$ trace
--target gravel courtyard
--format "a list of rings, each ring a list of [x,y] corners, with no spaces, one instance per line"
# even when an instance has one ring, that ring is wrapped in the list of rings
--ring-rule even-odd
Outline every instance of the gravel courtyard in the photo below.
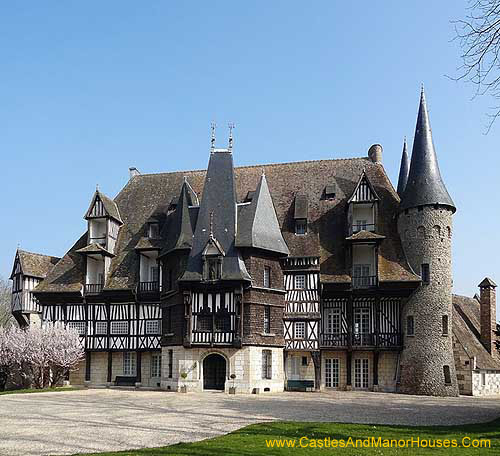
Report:
[[[500,417],[500,398],[434,398],[378,393],[346,392],[306,393],[292,393],[230,396],[222,393],[187,394],[146,391],[108,390],[91,389],[69,392],[10,395],[0,396],[0,455],[49,455],[161,446],[179,442],[205,439],[235,430],[248,424],[269,420],[328,421],[388,424],[422,425],[457,424],[488,421]]]

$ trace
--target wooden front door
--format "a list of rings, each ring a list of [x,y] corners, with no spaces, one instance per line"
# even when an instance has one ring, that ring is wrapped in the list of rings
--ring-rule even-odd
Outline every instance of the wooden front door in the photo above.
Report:
[[[203,379],[204,389],[217,390],[224,390],[226,377],[226,361],[222,355],[216,354],[211,354],[204,359],[203,364]]]

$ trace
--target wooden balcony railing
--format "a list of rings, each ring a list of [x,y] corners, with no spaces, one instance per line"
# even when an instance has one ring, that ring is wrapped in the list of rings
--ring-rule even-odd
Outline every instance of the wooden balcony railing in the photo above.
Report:
[[[362,276],[358,277],[352,277],[352,287],[356,289],[362,289],[371,288],[377,286],[377,276]]]
[[[374,333],[352,334],[351,337],[351,344],[349,344],[349,335],[346,333],[322,333],[320,338],[322,347],[346,347],[350,345],[354,347],[378,347],[383,348],[400,347],[402,339],[401,333],[380,333],[378,334]]]
[[[138,292],[141,293],[155,293],[159,292],[160,287],[158,281],[148,281],[146,282],[139,282],[138,287]]]
[[[103,288],[103,284],[101,283],[98,284],[85,284],[84,287],[84,293],[88,295],[91,294],[100,294]]]

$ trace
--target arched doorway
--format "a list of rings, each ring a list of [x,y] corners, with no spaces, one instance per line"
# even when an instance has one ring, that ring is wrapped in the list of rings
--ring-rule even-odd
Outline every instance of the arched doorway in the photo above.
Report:
[[[226,360],[222,355],[213,353],[207,356],[203,361],[203,383],[204,389],[215,390],[224,390],[226,377]]]

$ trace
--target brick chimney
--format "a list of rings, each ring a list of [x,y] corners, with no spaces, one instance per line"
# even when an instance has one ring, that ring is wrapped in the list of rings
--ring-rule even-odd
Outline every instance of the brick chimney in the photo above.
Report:
[[[383,149],[381,145],[379,144],[374,144],[369,148],[368,153],[368,157],[375,163],[382,163],[382,159]]]
[[[496,285],[490,278],[486,277],[479,285],[480,291],[480,338],[482,343],[490,354],[496,355],[495,341],[496,339],[495,333],[496,329]]]

